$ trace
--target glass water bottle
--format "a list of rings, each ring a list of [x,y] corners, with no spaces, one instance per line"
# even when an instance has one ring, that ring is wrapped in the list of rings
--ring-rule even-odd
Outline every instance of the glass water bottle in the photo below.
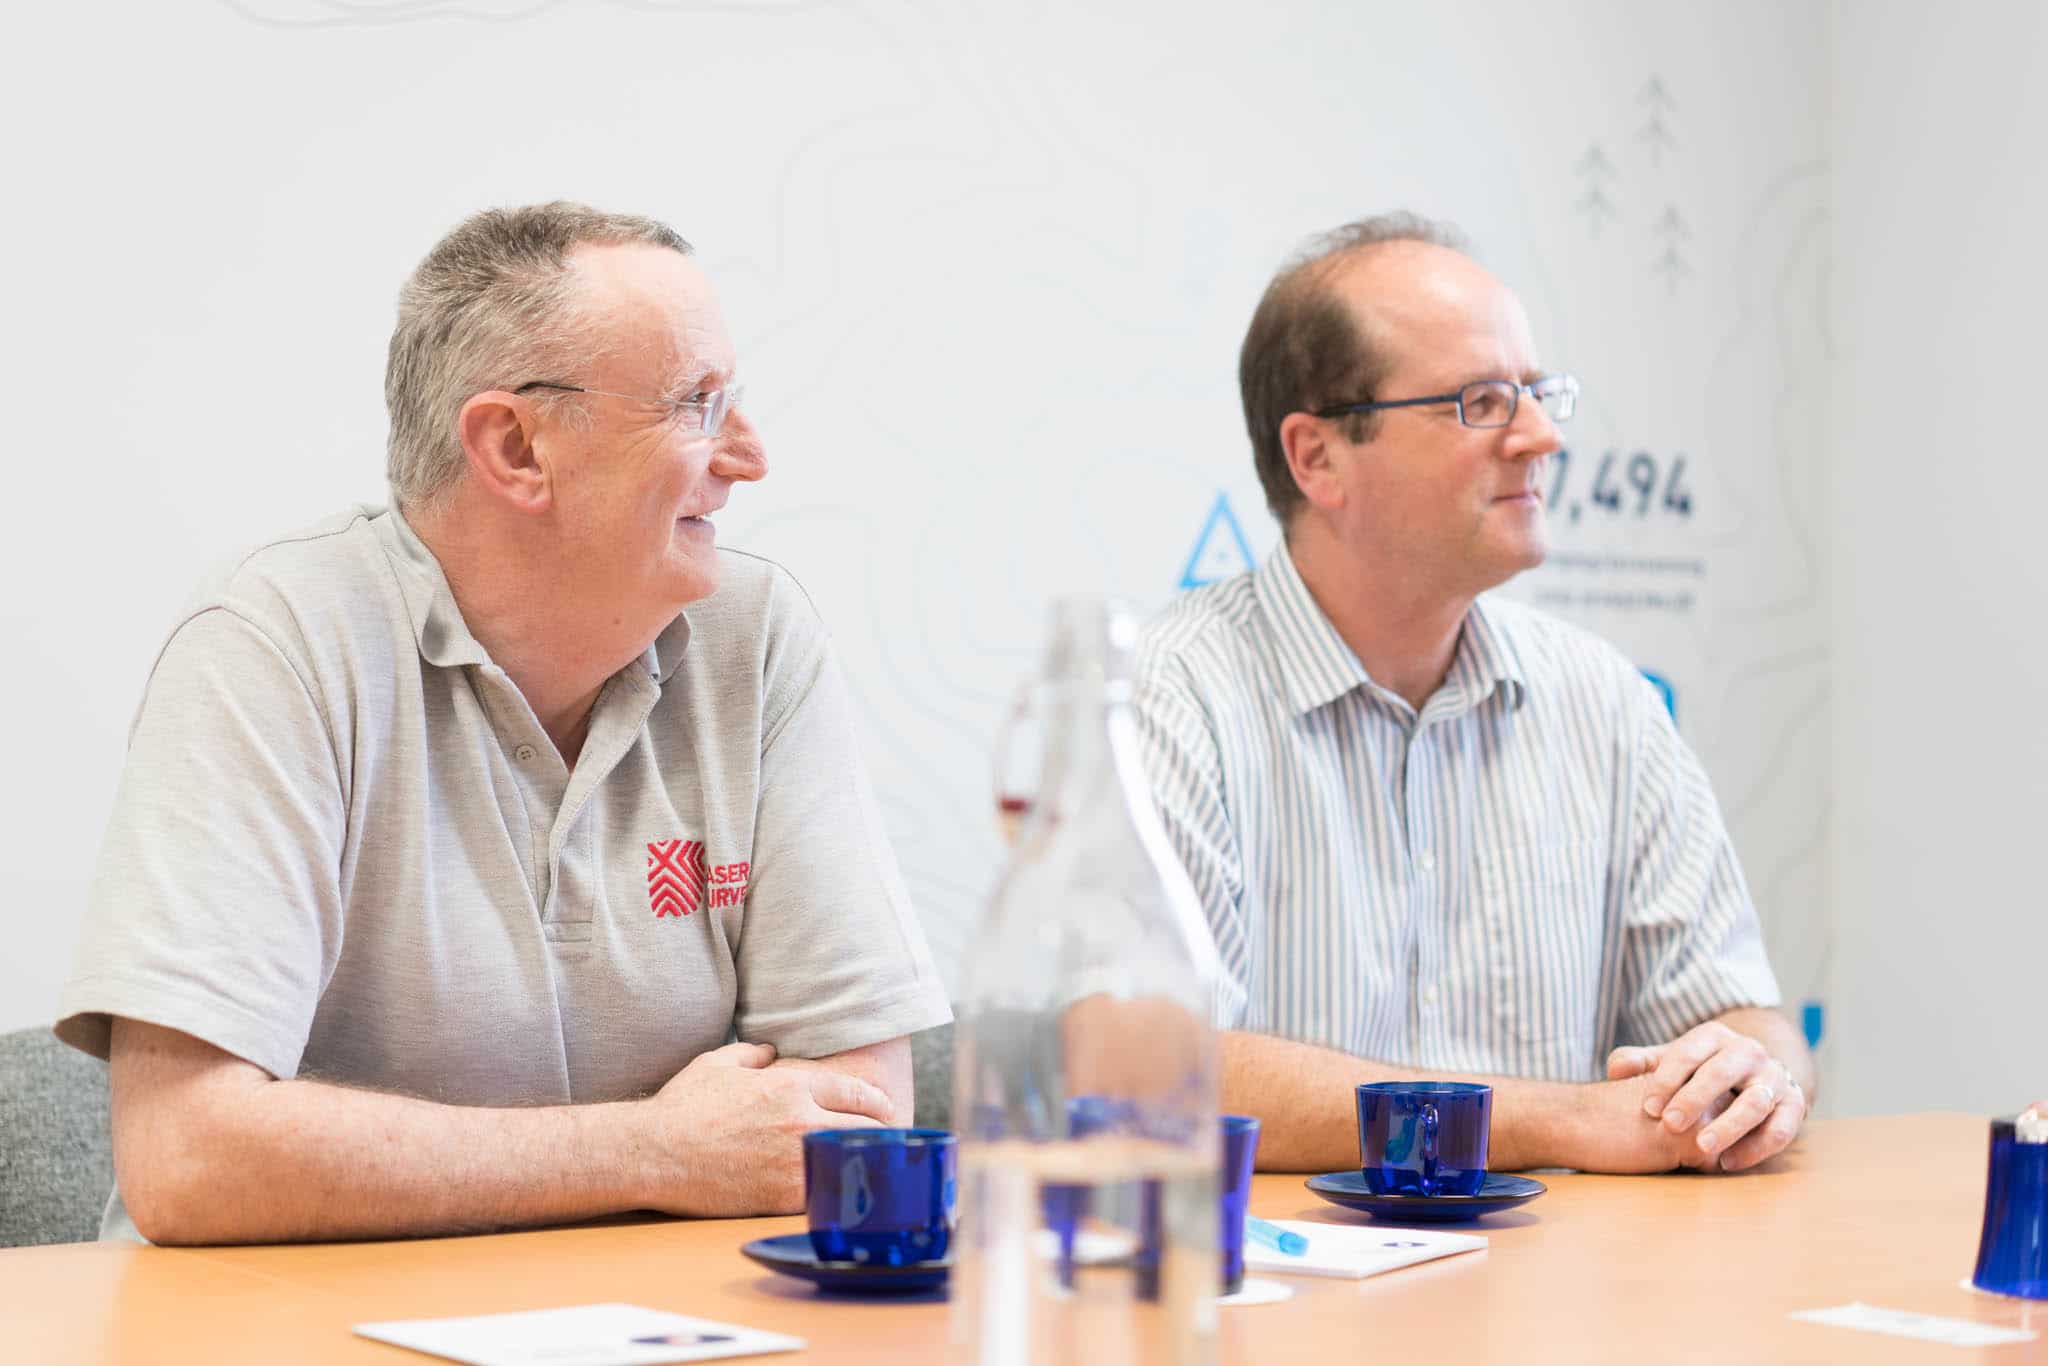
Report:
[[[1055,1362],[1212,1362],[1218,1282],[1218,1059],[1212,1012],[1218,973],[1215,950],[1190,883],[1165,837],[1141,769],[1130,695],[1136,620],[1119,606],[1078,598],[1058,605],[1046,672],[1031,702],[1046,738],[1038,788],[1017,831],[1012,857],[969,953],[956,1027],[955,1123],[960,1135],[961,1216],[952,1275],[953,1330],[958,1356],[990,1366]]]

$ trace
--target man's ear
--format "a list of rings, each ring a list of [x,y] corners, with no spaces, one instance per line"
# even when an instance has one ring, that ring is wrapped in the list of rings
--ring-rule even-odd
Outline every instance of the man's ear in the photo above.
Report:
[[[1332,446],[1330,424],[1306,412],[1293,412],[1284,417],[1279,429],[1279,436],[1291,476],[1309,504],[1326,510],[1339,508],[1344,504],[1345,492],[1335,465],[1339,452]]]
[[[552,479],[536,450],[536,410],[531,403],[503,390],[488,390],[471,396],[457,414],[456,431],[470,474],[483,491],[523,512],[543,512],[552,505]]]

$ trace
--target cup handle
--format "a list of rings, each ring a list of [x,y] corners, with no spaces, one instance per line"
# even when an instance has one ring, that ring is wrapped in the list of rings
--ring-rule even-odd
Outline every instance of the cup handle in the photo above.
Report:
[[[1425,1196],[1435,1196],[1438,1191],[1439,1136],[1440,1121],[1437,1107],[1432,1103],[1424,1102],[1422,1121],[1423,1163],[1421,1180],[1422,1192]]]

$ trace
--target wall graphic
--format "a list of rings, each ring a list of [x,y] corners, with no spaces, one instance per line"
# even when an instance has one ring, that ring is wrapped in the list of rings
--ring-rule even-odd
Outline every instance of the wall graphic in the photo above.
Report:
[[[46,264],[12,286],[38,389],[15,444],[81,458],[24,462],[24,521],[1,551],[16,582],[65,581],[9,618],[8,710],[42,720],[13,761],[46,780],[14,810],[20,915],[66,916],[81,903],[147,660],[192,582],[237,547],[382,491],[381,360],[399,280],[437,235],[476,206],[567,196],[662,216],[693,240],[722,294],[772,468],[719,516],[720,538],[788,564],[829,619],[858,704],[884,816],[942,967],[951,976],[1005,853],[991,806],[990,750],[1008,699],[1037,665],[1052,596],[1075,589],[1116,593],[1148,606],[1257,562],[1276,541],[1244,439],[1234,368],[1244,326],[1271,271],[1309,233],[1395,206],[1453,218],[1526,301],[1546,360],[1582,376],[1586,403],[1549,475],[1555,554],[1509,590],[1607,634],[1664,681],[1722,795],[1792,998],[1808,996],[1826,968],[1824,712],[1829,692],[1817,526],[1826,216],[1824,4],[1739,0],[1709,9],[1565,1],[1541,24],[1506,2],[1451,7],[1282,0],[1260,6],[994,5],[932,0],[220,0],[212,6],[128,6],[110,43],[102,5],[36,7],[36,50],[93,53],[90,64],[30,65],[1,97],[39,131],[19,174],[63,188],[64,214],[15,216],[12,255]],[[1,1026],[37,1022],[53,1004],[69,941],[0,966]],[[94,355],[94,365],[50,367],[47,354]]]
[[[1578,227],[1559,301],[1577,345],[1557,363],[1581,373],[1587,397],[1546,475],[1553,548],[1546,564],[1507,590],[1613,638],[1643,666],[1710,769],[1762,915],[1787,1002],[1817,1039],[1832,942],[1821,858],[1827,831],[1826,706],[1830,683],[1820,545],[1821,417],[1830,347],[1825,327],[1827,181],[1824,161],[1784,160],[1738,187],[1716,184],[1700,163],[1732,155],[1704,132],[1725,127],[1726,109],[1702,119],[1685,83],[1660,70],[1641,81],[1633,108],[1593,122],[1574,143],[1584,149],[1558,176],[1560,208]],[[1643,282],[1625,291],[1608,287],[1616,267],[1641,261]],[[1588,344],[1603,360],[1587,365]]]
[[[1226,493],[1219,492],[1179,578],[1179,587],[1186,589],[1218,582],[1256,567],[1253,555]]]

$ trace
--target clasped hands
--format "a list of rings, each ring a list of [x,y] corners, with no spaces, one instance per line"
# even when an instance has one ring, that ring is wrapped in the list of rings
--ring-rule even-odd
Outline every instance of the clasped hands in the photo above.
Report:
[[[1799,1134],[1807,1117],[1808,1099],[1793,1073],[1758,1041],[1719,1022],[1707,1022],[1660,1046],[1616,1048],[1609,1056],[1606,1070],[1610,1081],[1640,1080],[1641,1108],[1646,1121],[1657,1124],[1678,1166],[1735,1173],[1756,1165],[1786,1148]]]

